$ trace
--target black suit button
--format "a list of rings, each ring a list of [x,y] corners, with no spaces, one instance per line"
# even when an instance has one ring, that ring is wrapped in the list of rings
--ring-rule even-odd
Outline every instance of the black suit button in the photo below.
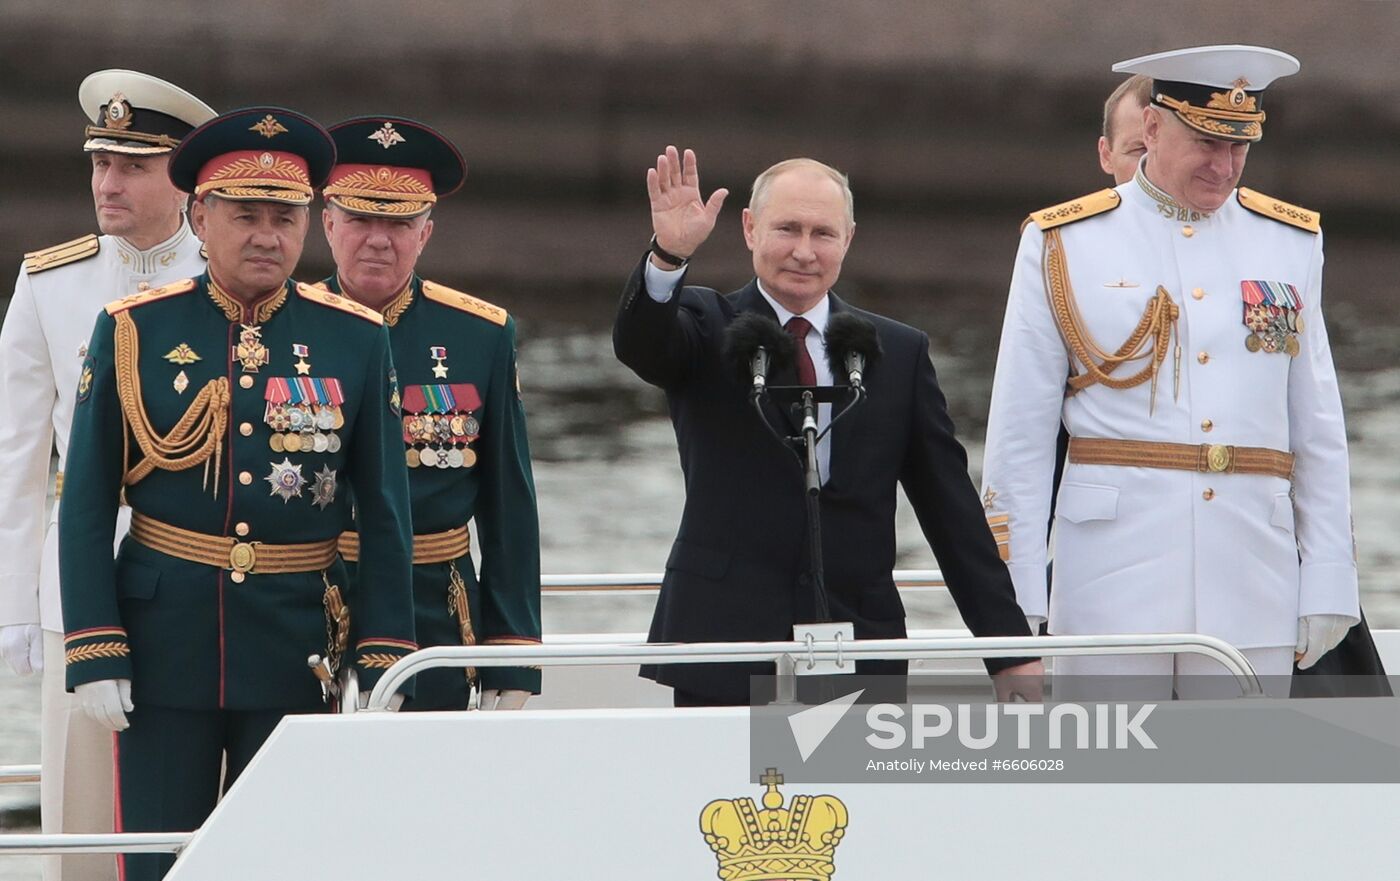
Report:
[[[798,576],[797,583],[801,586],[806,586],[810,583],[810,578],[808,574],[804,573]]]

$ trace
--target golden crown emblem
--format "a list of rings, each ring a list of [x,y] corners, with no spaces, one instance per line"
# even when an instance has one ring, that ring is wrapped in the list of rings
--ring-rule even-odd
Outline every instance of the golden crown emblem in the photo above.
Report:
[[[769,768],[760,780],[766,787],[760,810],[749,797],[713,800],[702,809],[699,821],[706,842],[715,853],[718,863],[718,876],[721,881],[826,881],[834,876],[834,854],[848,826],[847,808],[839,799],[829,795],[795,795],[785,809],[783,795],[777,790],[784,778],[773,768]]]

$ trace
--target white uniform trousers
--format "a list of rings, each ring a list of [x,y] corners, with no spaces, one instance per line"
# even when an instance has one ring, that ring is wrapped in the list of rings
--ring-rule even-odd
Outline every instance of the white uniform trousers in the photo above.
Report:
[[[41,694],[41,824],[44,833],[112,833],[114,824],[113,769],[113,734],[87,716],[73,695],[65,691],[64,635],[46,630],[43,634],[44,667]],[[115,881],[117,876],[116,858],[110,854],[47,856],[43,862],[43,881]]]
[[[1051,662],[1053,700],[1100,700],[1155,701],[1172,700],[1173,694],[1180,699],[1228,698],[1242,696],[1239,686],[1223,665],[1201,654],[1098,655],[1055,657]],[[1294,657],[1294,645],[1240,650],[1258,675],[1267,695],[1273,697],[1288,697]]]

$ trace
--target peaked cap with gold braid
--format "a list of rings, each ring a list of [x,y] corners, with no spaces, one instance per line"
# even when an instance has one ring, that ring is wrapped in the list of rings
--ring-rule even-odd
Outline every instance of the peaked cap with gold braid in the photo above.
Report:
[[[460,152],[445,136],[421,122],[393,116],[366,116],[348,120],[329,127],[336,144],[337,161],[322,192],[327,201],[348,212],[369,216],[400,218],[416,217],[429,210],[439,197],[451,194],[461,187],[466,174],[466,164]]]
[[[188,135],[172,155],[169,167],[170,180],[182,191],[193,193],[198,200],[211,193],[225,199],[244,201],[270,201],[299,205],[309,204],[316,188],[320,188],[336,159],[335,146],[329,134],[318,124],[302,114],[279,107],[253,107],[232,111],[210,120]]]
[[[1262,91],[1275,80],[1298,72],[1300,64],[1295,57],[1275,49],[1242,45],[1216,45],[1173,50],[1126,60],[1112,65],[1115,72],[1146,75],[1153,78],[1152,104],[1170,110],[1187,126],[1211,137],[1231,141],[1255,142],[1261,139],[1265,114],[1262,107]]]

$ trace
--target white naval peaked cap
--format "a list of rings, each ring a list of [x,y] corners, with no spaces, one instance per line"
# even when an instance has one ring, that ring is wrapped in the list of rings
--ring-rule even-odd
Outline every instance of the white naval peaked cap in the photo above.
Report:
[[[1223,88],[1233,88],[1241,78],[1246,81],[1245,87],[1251,91],[1263,90],[1277,79],[1295,74],[1300,70],[1300,62],[1292,55],[1272,48],[1242,45],[1214,45],[1187,48],[1151,54],[1115,63],[1112,67],[1113,72],[1148,75],[1153,78]]]
[[[78,89],[78,101],[91,123],[84,131],[88,141],[83,145],[86,152],[105,151],[138,154],[156,154],[169,152],[193,129],[217,115],[216,111],[191,93],[162,79],[141,72],[122,69],[107,69],[92,73],[83,80]]]
[[[1266,117],[1262,105],[1263,90],[1275,80],[1298,72],[1301,64],[1293,56],[1275,49],[1242,45],[1217,45],[1172,50],[1118,62],[1111,67],[1114,72],[1146,75],[1153,79],[1151,103],[1173,111],[1178,119],[1194,130],[1222,140],[1252,142],[1262,139],[1262,126]]]

